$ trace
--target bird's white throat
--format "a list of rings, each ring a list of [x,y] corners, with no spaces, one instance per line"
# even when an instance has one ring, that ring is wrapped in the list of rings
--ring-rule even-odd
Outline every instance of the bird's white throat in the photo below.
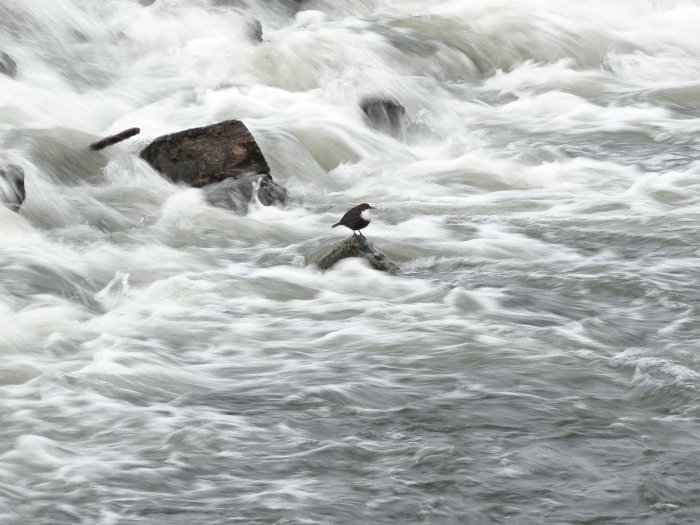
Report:
[[[370,209],[366,209],[362,211],[360,215],[362,219],[368,222],[371,221],[371,214]]]

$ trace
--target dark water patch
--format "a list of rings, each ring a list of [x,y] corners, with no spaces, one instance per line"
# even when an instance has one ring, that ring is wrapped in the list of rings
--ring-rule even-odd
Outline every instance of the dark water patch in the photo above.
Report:
[[[691,137],[681,140],[677,138],[670,138],[666,140],[654,140],[650,134],[641,132],[636,134],[607,132],[598,130],[594,132],[566,133],[563,141],[561,136],[554,137],[548,134],[532,133],[525,139],[520,136],[514,139],[504,137],[504,142],[508,142],[507,150],[527,151],[529,155],[537,155],[546,160],[560,160],[560,155],[570,159],[579,158],[591,159],[603,162],[611,162],[624,166],[634,166],[645,172],[656,172],[681,171],[685,170],[700,158],[700,142]],[[496,130],[496,136],[509,134],[504,130]]]
[[[12,131],[6,135],[7,146],[11,148],[17,148],[25,151],[29,160],[44,174],[56,182],[68,186],[76,186],[87,183],[98,183],[104,181],[103,170],[109,158],[103,153],[90,151],[87,146],[94,141],[94,136],[78,130],[64,128],[42,129],[31,129],[27,128]]]
[[[55,261],[45,260],[35,254],[27,253],[20,257],[16,251],[11,254],[0,255],[0,282],[6,291],[21,300],[23,305],[28,305],[35,302],[43,296],[50,296],[63,298],[77,303],[94,311],[101,311],[102,309],[93,296],[98,289],[89,277],[79,269],[74,269]]]

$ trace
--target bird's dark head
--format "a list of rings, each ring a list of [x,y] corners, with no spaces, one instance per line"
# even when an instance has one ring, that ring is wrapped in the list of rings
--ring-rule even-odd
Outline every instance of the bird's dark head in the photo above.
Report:
[[[366,203],[365,203],[358,205],[358,209],[361,211],[363,211],[367,209],[375,209],[375,208]]]

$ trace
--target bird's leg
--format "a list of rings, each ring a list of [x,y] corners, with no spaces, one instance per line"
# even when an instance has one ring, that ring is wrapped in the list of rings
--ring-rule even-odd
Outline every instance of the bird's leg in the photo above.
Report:
[[[366,240],[366,237],[360,232],[358,232],[362,238]]]

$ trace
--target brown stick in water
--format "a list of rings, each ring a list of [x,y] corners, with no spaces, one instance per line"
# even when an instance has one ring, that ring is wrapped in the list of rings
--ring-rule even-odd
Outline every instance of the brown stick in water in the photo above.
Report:
[[[127,139],[131,137],[140,133],[140,128],[133,127],[135,128],[130,128],[114,135],[109,136],[91,144],[90,149],[94,151],[97,151]]]

